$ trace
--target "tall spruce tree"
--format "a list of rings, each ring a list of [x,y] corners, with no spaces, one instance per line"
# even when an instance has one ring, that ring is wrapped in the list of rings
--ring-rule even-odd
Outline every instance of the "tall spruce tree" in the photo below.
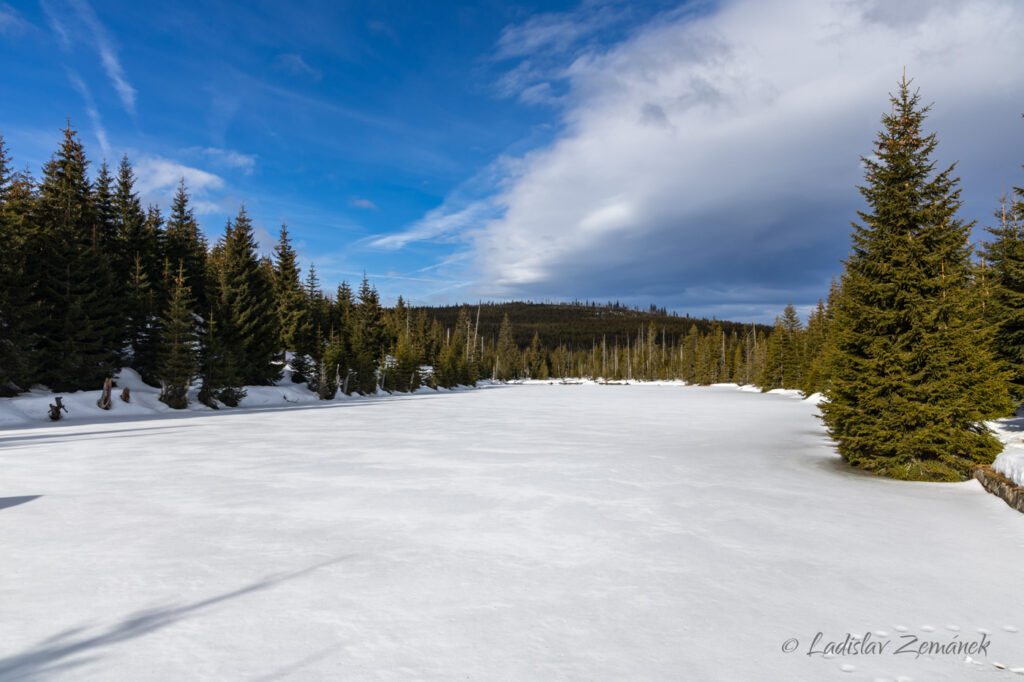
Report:
[[[364,395],[376,391],[376,373],[377,361],[384,352],[384,334],[383,315],[377,291],[372,287],[364,273],[358,294],[358,304],[355,309],[355,322],[352,335],[352,346],[355,374],[353,378],[355,382],[355,389]]]
[[[190,291],[186,283],[183,264],[179,262],[179,271],[174,280],[167,309],[161,326],[160,347],[160,357],[157,372],[162,388],[160,400],[172,408],[182,409],[188,406],[187,394],[191,383],[198,371],[198,342],[195,320],[192,310],[193,302]]]
[[[804,333],[804,351],[800,383],[799,387],[806,396],[823,391],[827,383],[827,373],[824,364],[824,353],[828,331],[828,316],[824,301],[819,300],[818,305],[809,317],[807,326]]]
[[[60,149],[44,166],[37,204],[38,227],[28,254],[34,268],[25,274],[38,282],[34,334],[39,343],[37,379],[58,391],[98,388],[116,369],[123,321],[118,305],[110,262],[96,230],[96,211],[87,171],[88,162],[81,144],[69,123]]]
[[[1024,397],[1024,211],[1018,207],[1024,204],[1003,197],[1002,205],[996,213],[998,227],[987,228],[993,238],[982,246],[982,264],[978,276],[984,316],[994,328],[993,343],[994,351],[1011,378],[1013,398],[1019,403]]]
[[[158,213],[151,209],[149,215],[144,211],[135,189],[136,180],[133,168],[126,154],[120,161],[113,200],[115,208],[114,221],[117,233],[118,246],[114,259],[114,263],[118,281],[124,282],[133,277],[136,261],[140,263],[147,279],[155,286],[162,280],[162,260],[160,250]],[[155,318],[162,312],[158,309],[152,313]]]
[[[221,238],[212,248],[208,258],[204,287],[207,294],[207,306],[200,329],[200,364],[201,386],[198,396],[199,401],[215,410],[218,406],[218,401],[230,407],[237,406],[246,395],[241,370],[242,363],[241,356],[242,350],[238,345],[230,323],[232,302],[224,265],[225,255],[225,239]],[[231,233],[232,225],[228,220],[225,233]]]
[[[802,384],[803,340],[801,323],[793,305],[788,303],[782,316],[776,319],[773,331],[767,342],[765,363],[760,382],[763,391],[779,388],[797,388]]]
[[[494,378],[505,381],[519,378],[520,353],[512,337],[511,324],[507,312],[503,317],[497,340],[494,374]]]
[[[866,183],[860,190],[869,207],[853,225],[852,251],[845,264],[828,351],[831,379],[821,408],[824,420],[843,457],[851,464],[879,474],[900,479],[953,481],[968,478],[974,465],[990,462],[1002,446],[981,422],[1011,410],[1005,378],[992,356],[987,329],[981,318],[979,290],[973,284],[968,239],[971,225],[956,216],[961,203],[953,166],[937,172],[931,157],[937,144],[935,135],[921,132],[928,107],[920,106],[918,95],[904,76],[892,98],[892,113],[883,117],[873,157],[864,158]]]
[[[185,284],[189,289],[199,311],[208,307],[205,291],[207,244],[194,215],[187,189],[182,178],[172,201],[170,214],[164,226],[162,234],[162,247],[164,259],[172,265],[180,262],[185,278]]]
[[[160,258],[156,236],[147,227],[146,217],[135,190],[135,175],[127,156],[123,156],[119,166],[114,194],[114,222],[117,238],[112,257],[116,279],[122,287],[120,294],[125,315],[124,346],[123,350],[128,362],[148,382],[157,383],[155,373],[158,353],[156,332],[159,325],[161,295],[158,289],[161,279]]]
[[[530,345],[526,353],[526,371],[530,378],[540,380],[547,380],[549,375],[547,367],[546,355],[543,351],[540,340],[539,333],[535,332]]]
[[[27,326],[30,314],[28,290],[30,283],[24,277],[25,240],[28,234],[31,205],[33,199],[30,182],[28,196],[23,196],[23,188],[19,186],[19,178],[11,170],[11,163],[3,137],[0,135],[0,396],[15,395],[29,386],[29,364]]]
[[[226,342],[237,350],[238,369],[244,383],[248,385],[268,385],[280,378],[281,366],[275,363],[277,355],[277,334],[273,303],[273,283],[269,268],[263,266],[258,256],[251,222],[243,206],[233,224],[229,223],[224,236],[222,257],[220,265],[221,293],[223,307],[220,320]]]
[[[295,251],[292,246],[287,227],[282,225],[278,242],[274,250],[274,282],[275,312],[277,319],[278,347],[284,353],[292,352],[292,380],[296,382],[306,381],[309,370],[304,355],[307,351],[311,329],[309,314],[306,303],[306,296],[300,281],[300,272]]]

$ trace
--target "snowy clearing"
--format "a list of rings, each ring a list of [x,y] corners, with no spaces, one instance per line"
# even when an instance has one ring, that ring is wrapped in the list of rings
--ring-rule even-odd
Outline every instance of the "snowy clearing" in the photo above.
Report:
[[[42,423],[0,430],[1,679],[376,680],[437,679],[510,680],[903,680],[1023,679],[1024,625],[1017,584],[1024,561],[1024,518],[972,481],[959,484],[904,483],[854,473],[839,460],[816,418],[814,404],[785,393],[762,395],[729,387],[584,385],[491,386],[476,390],[217,412],[171,413],[114,421]],[[988,653],[913,656],[894,652],[912,638],[942,643],[986,640]],[[829,656],[807,652],[843,642],[847,632],[886,647],[882,653]]]

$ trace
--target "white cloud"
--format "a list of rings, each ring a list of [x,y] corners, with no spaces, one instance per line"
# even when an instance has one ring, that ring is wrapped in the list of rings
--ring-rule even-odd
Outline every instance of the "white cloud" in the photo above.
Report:
[[[224,198],[218,200],[211,198],[211,192],[224,189],[225,183],[222,178],[212,173],[182,164],[176,161],[155,155],[143,155],[134,165],[137,180],[136,189],[145,202],[157,203],[164,207],[168,206],[182,178],[191,196],[191,205],[197,214],[212,214],[221,215],[230,213],[231,207],[226,203],[230,199]]]
[[[372,201],[365,198],[353,197],[350,201],[350,206],[357,208],[372,210],[377,210],[378,206]]]
[[[432,211],[406,233],[377,240],[392,246],[459,233],[472,248],[483,295],[556,297],[636,290],[682,301],[699,291],[750,289],[762,280],[799,301],[836,270],[848,243],[848,223],[860,199],[853,186],[862,180],[858,157],[869,152],[881,114],[905,64],[926,100],[938,102],[927,126],[940,132],[939,160],[964,159],[960,173],[976,158],[1008,160],[1005,138],[1017,134],[1024,71],[1011,65],[1024,63],[1024,3],[1007,0],[915,3],[914,13],[894,3],[844,0],[735,0],[704,16],[665,13],[611,50],[578,55],[563,69],[568,79],[562,133],[549,145],[528,154],[485,196],[459,210]],[[505,55],[522,55],[573,39],[571,29],[552,21],[527,23],[528,32],[507,30],[498,49]],[[482,207],[496,207],[500,214],[489,219]],[[535,79],[524,77],[519,85],[529,88]]]
[[[242,170],[246,175],[251,175],[254,170],[257,158],[257,155],[245,154],[234,150],[209,147],[198,150],[215,164],[224,167],[238,169]]]
[[[103,67],[120,98],[126,111],[134,115],[136,91],[129,83],[117,55],[115,46],[90,5],[84,0],[70,0],[83,24],[89,29],[100,58]]]
[[[622,9],[612,5],[591,2],[583,4],[579,10],[572,12],[558,12],[535,14],[523,23],[506,27],[502,32],[497,43],[496,56],[499,60],[518,57],[534,57],[546,53],[562,53],[592,35],[597,31],[621,19],[623,13]]]
[[[399,249],[412,242],[427,240],[440,240],[458,235],[477,225],[483,220],[493,216],[496,210],[489,201],[478,201],[454,209],[447,204],[430,211],[421,219],[401,232],[376,238],[369,242],[369,246],[387,249]]]

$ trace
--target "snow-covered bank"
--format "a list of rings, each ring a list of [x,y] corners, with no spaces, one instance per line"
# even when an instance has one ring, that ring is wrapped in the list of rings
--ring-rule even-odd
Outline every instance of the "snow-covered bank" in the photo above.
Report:
[[[50,422],[48,406],[54,402],[54,396],[60,395],[67,409],[62,415],[61,421],[87,422],[116,421],[162,415],[177,415],[213,412],[211,408],[199,402],[197,386],[189,390],[189,406],[183,410],[172,409],[159,400],[160,390],[143,382],[136,371],[125,368],[116,377],[116,388],[113,394],[111,409],[103,410],[96,404],[102,393],[98,390],[57,393],[44,389],[36,389],[12,398],[0,398],[0,428],[20,427]],[[304,384],[292,383],[287,376],[272,386],[245,386],[246,396],[236,408],[221,407],[226,411],[250,408],[284,408],[293,406],[330,403],[363,398],[367,396],[338,394],[329,401],[323,401]],[[533,380],[529,379],[508,382],[498,382],[485,379],[477,383],[479,387],[510,384],[521,385],[686,386],[686,382],[678,380],[641,381],[635,380],[600,380],[570,378],[566,379]],[[474,387],[464,386],[448,389],[422,386],[413,393],[439,393],[468,390]],[[760,387],[722,382],[713,386],[727,387],[750,392],[761,393]],[[801,397],[800,391],[776,389],[768,393]],[[130,399],[127,403],[117,397],[125,387],[130,389]],[[807,399],[816,402],[820,399],[819,393]],[[375,397],[390,395],[379,390]]]
[[[48,424],[0,431],[0,606],[0,679],[379,680],[433,679],[516,680],[895,680],[1022,679],[993,665],[1024,666],[1024,623],[1013,589],[1024,561],[1024,519],[972,481],[955,484],[905,483],[860,474],[843,465],[814,416],[815,404],[778,394],[757,395],[731,387],[691,388],[532,385],[332,403],[284,410],[238,410],[122,422]],[[895,655],[910,637],[943,643],[987,638],[985,654]],[[873,642],[890,643],[884,655],[824,655],[826,643],[871,632]]]
[[[180,415],[186,413],[210,413],[213,409],[198,402],[198,387],[189,390],[189,406],[184,410],[174,410],[159,400],[160,390],[143,382],[133,369],[122,369],[117,376],[117,387],[112,394],[111,410],[104,410],[96,405],[102,391],[80,391],[69,393],[59,393],[38,389],[10,398],[0,398],[0,429],[50,422],[47,408],[54,400],[54,395],[60,395],[68,409],[62,416],[62,421],[88,422],[121,420],[163,415]],[[246,386],[246,396],[236,408],[223,408],[228,411],[250,408],[286,407],[297,405],[324,404],[305,384],[296,384],[285,378],[273,386]],[[449,390],[463,390],[468,387],[453,389],[435,389],[420,387],[417,392],[445,392]],[[357,395],[347,396],[340,392],[332,401],[342,401],[361,398]],[[130,400],[126,403],[118,397],[124,388],[130,389]]]
[[[1005,476],[1019,486],[1024,486],[1024,416],[1018,416],[987,423],[989,427],[993,429],[1004,444],[1004,449],[997,457],[992,466],[994,470]]]

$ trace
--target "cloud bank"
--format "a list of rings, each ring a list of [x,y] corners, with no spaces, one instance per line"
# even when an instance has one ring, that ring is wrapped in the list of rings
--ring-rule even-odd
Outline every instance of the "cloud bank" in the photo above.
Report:
[[[888,98],[904,68],[936,108],[926,125],[940,133],[939,163],[962,159],[960,170],[972,183],[965,198],[986,200],[1019,176],[995,177],[1020,170],[1019,141],[1024,87],[1024,3],[1008,0],[869,2],[846,0],[734,0],[702,12],[683,9],[665,12],[611,48],[572,54],[562,69],[530,70],[530,54],[570,44],[608,15],[600,6],[583,5],[578,16],[544,15],[505,31],[496,49],[502,58],[522,57],[508,72],[530,75],[518,87],[562,90],[562,132],[547,146],[499,165],[503,171],[486,192],[469,202],[456,195],[404,232],[379,239],[375,245],[396,248],[416,240],[459,239],[469,251],[476,296],[501,298],[616,298],[662,302],[681,309],[737,317],[770,317],[788,300],[807,305],[823,295],[848,246],[849,224],[861,202],[854,186],[863,180],[859,157],[869,152]],[[974,207],[979,218],[988,214],[991,204]]]

